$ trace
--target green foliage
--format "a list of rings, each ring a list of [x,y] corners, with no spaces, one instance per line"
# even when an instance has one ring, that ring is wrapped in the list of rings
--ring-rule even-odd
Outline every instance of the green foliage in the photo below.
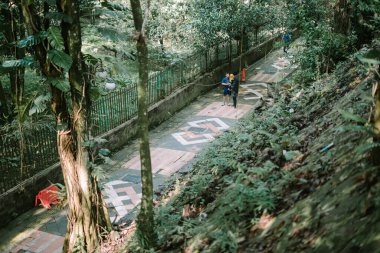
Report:
[[[52,49],[48,51],[48,57],[51,62],[55,65],[62,68],[67,71],[69,70],[72,64],[72,60],[71,56],[67,55],[65,52],[54,49]]]
[[[197,31],[200,38],[201,42],[207,46],[213,45],[217,41],[222,41],[228,39],[233,39],[240,40],[242,30],[243,28],[245,34],[255,31],[266,26],[276,27],[280,26],[279,20],[275,18],[275,14],[280,14],[282,5],[278,2],[270,0],[253,0],[246,2],[232,0],[222,1],[213,0],[211,1],[197,0],[192,3],[192,24]]]
[[[67,191],[65,185],[59,183],[55,183],[51,185],[53,185],[57,186],[59,190],[60,191],[54,191],[54,192],[58,197],[58,204],[56,206],[59,208],[64,208],[67,204],[68,203],[67,196]]]
[[[299,81],[310,82],[319,79],[322,74],[330,72],[334,69],[337,63],[346,59],[352,53],[356,50],[355,47],[360,47],[362,43],[370,43],[376,32],[376,27],[380,25],[379,19],[377,14],[380,10],[380,2],[376,0],[365,1],[361,0],[349,1],[342,5],[343,1],[336,1],[332,3],[326,0],[309,0],[311,1],[294,2],[289,5],[289,14],[291,23],[298,26],[301,30],[305,40],[305,46],[298,57],[302,71],[299,76]]]
[[[51,46],[55,49],[60,50],[64,50],[64,42],[62,37],[61,32],[59,28],[54,26],[50,26],[48,30],[48,37],[47,37]]]
[[[356,36],[352,33],[349,37],[339,34],[332,33],[325,23],[317,26],[311,26],[306,29],[308,29],[304,34],[305,46],[297,57],[297,60],[302,70],[300,73],[299,79],[306,83],[319,79],[322,74],[332,71],[337,63],[346,59],[354,51],[354,44],[356,40]]]
[[[48,78],[47,80],[55,87],[64,92],[69,92],[70,90],[70,86],[69,81],[63,78],[58,77],[56,78]]]
[[[364,154],[376,148],[379,148],[380,147],[380,143],[379,143],[369,142],[371,143],[366,143],[359,146],[355,149],[356,152],[360,154]]]
[[[344,119],[353,121],[353,122],[365,124],[368,121],[364,118],[360,117],[356,115],[351,112],[348,111],[338,110]]]
[[[284,156],[287,161],[290,161],[295,159],[299,157],[301,154],[300,152],[296,150],[297,151],[286,151],[284,152]]]
[[[33,103],[29,110],[29,116],[40,113],[46,110],[48,101],[50,101],[51,97],[51,94],[49,93],[45,95],[40,95],[34,99]]]
[[[0,70],[6,72],[13,69],[17,68],[21,68],[30,67],[34,65],[34,61],[33,58],[29,57],[24,57],[26,58],[15,60],[7,60],[3,62],[0,68]]]
[[[374,49],[373,49],[368,52],[362,53],[360,53],[356,55],[357,57],[362,63],[367,64],[371,66],[378,65],[380,64],[380,50]]]
[[[95,180],[99,182],[103,181],[108,178],[108,174],[101,166],[93,164],[91,170],[91,175]]]
[[[25,39],[20,39],[22,40],[17,41],[17,46],[20,48],[22,48],[34,46],[40,43],[45,40],[48,36],[48,33],[44,31],[40,32],[38,34],[32,35],[27,36]]]

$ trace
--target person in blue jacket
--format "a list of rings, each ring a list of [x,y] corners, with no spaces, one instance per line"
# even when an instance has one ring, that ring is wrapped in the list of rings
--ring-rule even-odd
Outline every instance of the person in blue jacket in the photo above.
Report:
[[[226,101],[228,106],[230,101],[231,88],[231,84],[229,80],[229,73],[226,73],[225,77],[222,79],[221,83],[223,86],[223,102],[222,106],[224,106],[226,103]]]
[[[283,39],[282,37],[284,45],[283,49],[284,53],[287,53],[288,51],[291,39],[291,36],[289,32],[287,32],[283,35]]]

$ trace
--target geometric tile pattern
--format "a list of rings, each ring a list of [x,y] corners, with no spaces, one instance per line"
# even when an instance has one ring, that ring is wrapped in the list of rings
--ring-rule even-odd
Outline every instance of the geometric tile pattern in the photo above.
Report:
[[[61,253],[64,240],[64,237],[41,231],[35,231],[26,239],[9,252],[16,253],[22,252],[35,253]]]
[[[170,176],[176,172],[189,162],[196,154],[192,152],[170,149],[166,148],[151,148],[151,152],[152,172],[160,174],[166,176]],[[137,155],[126,163],[121,166],[124,168],[136,170],[141,170],[140,156]]]
[[[205,116],[216,117],[234,119],[239,119],[252,109],[253,106],[251,105],[237,103],[237,107],[236,109],[232,106],[221,106],[221,102],[214,102],[196,114],[198,116]],[[238,95],[238,99],[239,101],[239,97]]]
[[[279,57],[274,63],[273,65],[272,63],[272,67],[276,68],[277,70],[281,70],[286,68],[290,65],[290,61],[283,57]]]
[[[249,100],[260,99],[264,97],[264,96],[261,92],[262,88],[261,86],[267,87],[267,84],[265,83],[252,83],[248,84],[241,85],[242,89],[243,88],[244,95],[251,94],[255,95],[251,97],[248,97],[244,96],[245,101],[246,100]],[[256,89],[252,89],[255,87],[256,87]]]
[[[105,200],[107,206],[110,211],[110,218],[112,222],[117,222],[126,215],[128,214],[128,212],[141,202],[141,197],[142,197],[141,193],[137,193],[134,188],[132,183],[119,180],[114,180],[106,183],[104,188],[103,193]]]
[[[221,131],[229,128],[230,127],[219,118],[210,118],[206,119],[188,122],[186,123],[190,126],[182,128],[183,131],[171,134],[180,144],[185,145],[191,145],[209,142],[214,140],[214,136],[218,135]]]
[[[255,81],[269,83],[275,83],[282,79],[281,73],[279,72],[278,72],[271,74],[267,73],[264,71],[259,71],[250,78],[249,77],[249,81]]]

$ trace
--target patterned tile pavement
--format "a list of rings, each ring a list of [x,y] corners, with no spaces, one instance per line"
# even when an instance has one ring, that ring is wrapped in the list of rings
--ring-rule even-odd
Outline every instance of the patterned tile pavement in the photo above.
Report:
[[[253,105],[247,104],[242,104],[238,103],[237,108],[236,110],[233,106],[221,106],[221,102],[214,102],[208,106],[196,114],[196,115],[201,116],[207,116],[225,118],[235,119],[239,119],[242,117],[253,108]]]
[[[152,173],[156,173],[161,174],[165,176],[170,176],[176,172],[182,167],[190,161],[195,155],[195,153],[176,150],[164,148],[151,148]],[[141,168],[140,157],[141,156],[137,155],[121,167],[136,170],[140,170]]]
[[[278,81],[288,74],[285,68],[289,66],[290,61],[280,56],[280,52],[276,52],[270,56],[249,67],[247,73],[247,82],[241,85],[241,91],[238,98],[238,108],[236,109],[231,106],[221,106],[222,97],[220,89],[212,91],[193,103],[157,128],[150,133],[152,163],[155,188],[159,181],[176,173],[193,159],[197,152],[202,149],[205,145],[231,126],[252,109],[257,100],[267,96],[267,85]],[[103,192],[107,206],[110,212],[111,220],[117,223],[130,214],[141,201],[140,164],[139,155],[135,152],[130,152],[131,146],[135,151],[138,144],[134,143],[115,154],[113,166],[110,170],[112,179],[106,183]],[[0,237],[0,252],[25,253],[49,253],[60,252],[64,241],[64,237],[50,231],[55,228],[43,229],[46,224],[42,223],[33,229],[28,229],[24,234],[24,239],[17,243],[12,241],[4,252],[1,246],[2,242]],[[59,225],[64,229],[65,223],[60,221]],[[26,223],[25,228],[29,227]]]
[[[10,251],[13,253],[58,253],[62,251],[62,246],[64,241],[64,237],[55,235],[50,233],[48,233],[41,231],[37,230],[13,249]]]

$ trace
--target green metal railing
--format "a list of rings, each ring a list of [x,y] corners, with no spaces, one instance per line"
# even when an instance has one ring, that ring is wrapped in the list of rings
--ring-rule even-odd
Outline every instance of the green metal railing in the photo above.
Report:
[[[27,133],[24,137],[26,145],[22,153],[24,157],[23,166],[21,171],[19,140],[16,138],[0,138],[0,195],[24,180],[33,176],[48,167],[58,162],[58,156],[55,130],[51,128],[47,128]],[[227,62],[239,54],[239,48],[237,42],[228,41],[220,44],[203,51],[200,51],[180,62],[171,65],[162,71],[152,74],[149,78],[147,89],[147,101],[149,105],[153,105],[170,94],[175,90],[184,85],[191,82],[198,76],[218,66]],[[137,84],[131,86],[118,90],[100,98],[94,102],[91,107],[90,117],[91,121],[91,136],[99,136],[131,119],[137,115]]]

